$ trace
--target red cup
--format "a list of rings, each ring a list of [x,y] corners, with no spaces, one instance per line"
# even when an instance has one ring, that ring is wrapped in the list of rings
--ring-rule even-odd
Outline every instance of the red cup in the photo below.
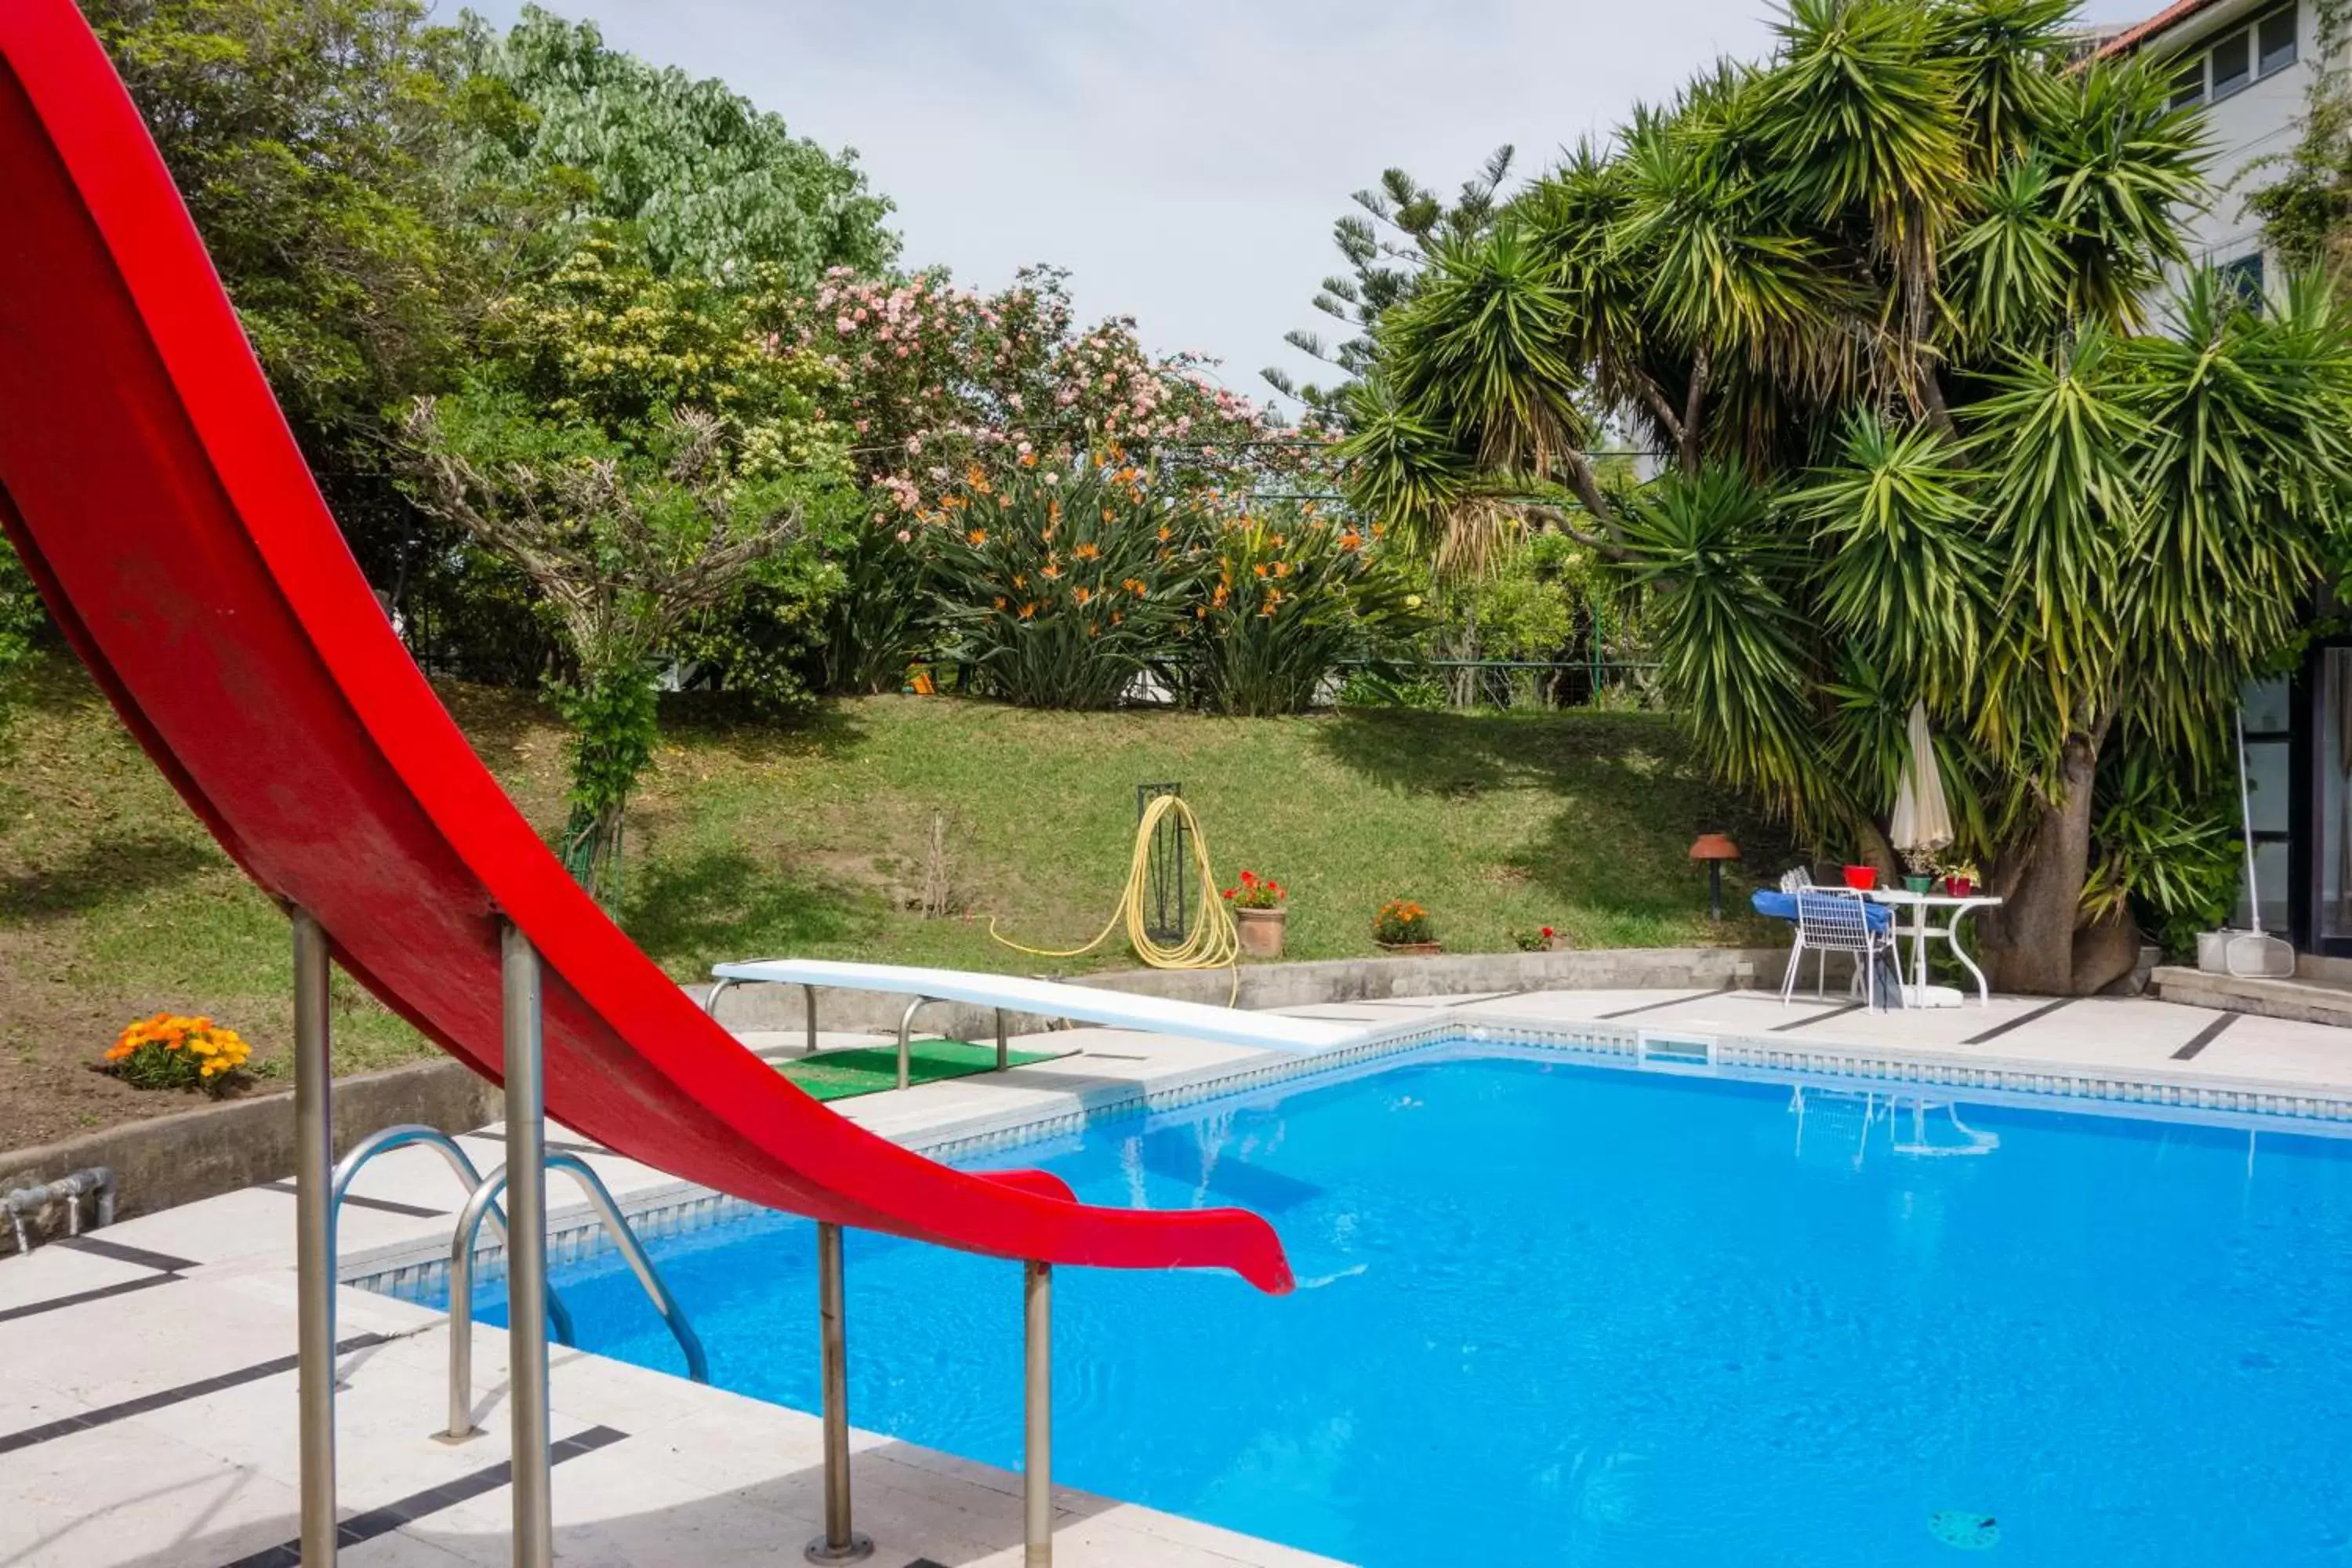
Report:
[[[1868,866],[1848,865],[1843,868],[1843,877],[1845,884],[1851,890],[1868,891],[1875,889],[1878,881],[1878,873],[1875,868]]]

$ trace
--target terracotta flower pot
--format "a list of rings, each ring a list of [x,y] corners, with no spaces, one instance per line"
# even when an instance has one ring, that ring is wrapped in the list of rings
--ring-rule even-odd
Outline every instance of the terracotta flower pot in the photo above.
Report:
[[[1424,942],[1398,943],[1381,942],[1378,943],[1387,954],[1397,956],[1423,956],[1436,955],[1442,952],[1442,944],[1437,941],[1433,940]]]
[[[1244,956],[1260,959],[1278,959],[1282,954],[1286,921],[1286,906],[1267,908],[1237,908],[1232,910],[1235,922],[1240,950]]]

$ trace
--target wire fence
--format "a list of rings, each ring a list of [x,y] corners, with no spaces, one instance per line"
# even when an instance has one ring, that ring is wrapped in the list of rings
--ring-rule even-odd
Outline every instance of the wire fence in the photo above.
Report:
[[[1358,662],[1342,668],[1341,700],[1363,705],[1390,705],[1456,710],[1553,710],[1600,706],[1663,707],[1656,682],[1657,663],[1605,659],[1552,660],[1434,658],[1402,666]]]

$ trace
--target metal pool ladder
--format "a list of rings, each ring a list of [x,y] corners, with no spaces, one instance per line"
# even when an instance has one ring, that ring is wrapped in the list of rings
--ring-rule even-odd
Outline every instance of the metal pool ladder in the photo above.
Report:
[[[454,1139],[427,1125],[408,1124],[385,1129],[360,1142],[333,1168],[328,1218],[331,1242],[340,1208],[358,1171],[375,1156],[397,1148],[423,1145],[437,1152],[469,1194],[452,1237],[449,1262],[450,1360],[448,1422],[443,1438],[455,1442],[479,1434],[472,1420],[471,1302],[475,1243],[486,1220],[502,1245],[507,1241],[507,1220],[497,1200],[509,1179],[503,1164],[484,1177]],[[605,1184],[577,1155],[560,1152],[545,1156],[545,1168],[565,1172],[582,1187],[610,1240],[630,1267],[684,1355],[691,1380],[708,1384],[709,1378],[706,1352],[683,1309],[667,1285]],[[576,1343],[572,1320],[551,1283],[545,1289],[546,1309],[554,1338],[568,1346]]]

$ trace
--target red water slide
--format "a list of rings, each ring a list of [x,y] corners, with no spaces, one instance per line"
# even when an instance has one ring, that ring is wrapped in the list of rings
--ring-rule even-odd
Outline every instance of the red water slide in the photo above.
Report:
[[[991,1178],[944,1168],[863,1131],[798,1091],[709,1020],[577,887],[474,755],[383,616],[310,477],[141,117],[71,0],[0,0],[0,517],[63,629],[146,752],[254,882],[320,922],[344,968],[434,1041],[489,1079],[501,1078],[500,925],[510,919],[539,950],[545,974],[545,1093],[549,1113],[624,1154],[759,1205],[1003,1258],[1112,1267],[1223,1267],[1277,1293],[1292,1283],[1281,1244],[1264,1219],[1244,1211],[1144,1212],[1087,1206],[1056,1195],[1051,1178]]]

